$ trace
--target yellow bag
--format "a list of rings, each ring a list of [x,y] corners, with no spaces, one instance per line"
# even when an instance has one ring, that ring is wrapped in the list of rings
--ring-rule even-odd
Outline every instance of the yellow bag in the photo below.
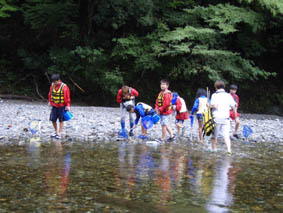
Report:
[[[214,132],[216,125],[215,120],[212,114],[212,112],[210,108],[206,108],[208,109],[203,113],[202,112],[203,120],[203,126],[202,133],[203,131],[203,136],[209,136]]]

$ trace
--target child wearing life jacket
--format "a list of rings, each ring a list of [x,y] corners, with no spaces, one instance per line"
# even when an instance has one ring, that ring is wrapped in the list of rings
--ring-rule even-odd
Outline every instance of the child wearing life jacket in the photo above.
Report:
[[[225,92],[225,83],[221,80],[217,80],[214,85],[216,90],[216,92],[212,95],[211,100],[210,107],[211,107],[213,111],[212,112],[215,119],[216,125],[212,138],[211,137],[212,150],[215,151],[217,139],[218,135],[222,135],[227,148],[227,153],[231,155],[231,151],[230,130],[230,109],[232,108],[234,113],[236,114],[236,104],[232,97],[229,93]]]
[[[55,134],[51,136],[53,138],[60,139],[63,130],[64,120],[64,110],[66,110],[70,111],[70,105],[71,101],[70,96],[70,91],[67,85],[63,83],[60,79],[60,75],[58,74],[53,74],[51,77],[52,84],[51,84],[48,97],[49,100],[48,105],[53,107],[52,108],[50,115],[50,121],[52,121],[53,126],[55,130]],[[57,124],[57,120],[59,120],[59,128],[58,130]]]
[[[233,135],[235,138],[239,139],[239,137],[237,133],[239,126],[240,123],[239,118],[238,108],[239,106],[239,98],[237,94],[236,93],[238,88],[237,85],[233,84],[230,87],[230,93],[237,105],[236,106],[236,117],[234,114],[233,110],[230,110],[230,117],[231,121],[235,120],[235,129]]]
[[[125,120],[127,111],[126,108],[129,105],[135,105],[135,98],[138,97],[139,94],[137,90],[128,86],[124,85],[121,89],[118,90],[117,97],[117,103],[121,104],[120,105],[120,108],[121,124],[122,131],[125,131]],[[133,134],[134,120],[133,113],[129,113],[130,126],[130,130],[129,135],[131,136],[135,135]]]
[[[184,121],[188,119],[189,118],[189,114],[187,110],[186,104],[183,98],[177,95],[179,94],[175,92],[173,94],[173,101],[172,99],[173,108],[176,112],[176,117],[175,115],[176,120],[176,124],[178,136],[179,135],[181,134],[181,131],[184,126]]]
[[[192,111],[192,116],[196,111],[196,115],[198,122],[199,137],[200,143],[203,143],[203,136],[202,132],[203,126],[203,118],[202,114],[207,110],[207,105],[208,101],[207,97],[207,93],[205,90],[205,89],[200,88],[199,90],[198,88],[196,95],[196,99],[193,106]]]
[[[161,80],[160,85],[161,91],[158,96],[156,100],[155,109],[156,113],[160,115],[160,121],[162,128],[162,132],[161,141],[164,142],[166,136],[166,132],[168,132],[170,136],[170,137],[168,140],[168,142],[173,141],[175,138],[175,136],[169,126],[168,127],[169,122],[169,118],[170,116],[173,112],[171,101],[172,99],[172,95],[170,90],[168,90],[169,85],[169,81],[167,80]]]
[[[126,107],[127,111],[131,113],[135,113],[136,115],[135,124],[133,128],[135,129],[137,126],[139,122],[140,118],[142,118],[148,115],[154,115],[155,113],[155,112],[152,108],[152,107],[144,103],[140,102],[135,106],[131,105],[129,105]],[[144,127],[142,123],[141,124],[141,130],[142,134],[138,137],[142,139],[147,139],[147,131]]]

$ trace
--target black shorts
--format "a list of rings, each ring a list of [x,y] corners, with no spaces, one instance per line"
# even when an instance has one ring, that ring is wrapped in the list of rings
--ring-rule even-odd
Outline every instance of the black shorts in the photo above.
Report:
[[[63,122],[64,120],[64,113],[65,107],[54,107],[53,105],[50,115],[50,121],[54,122],[58,121],[56,120],[59,119],[59,122]]]

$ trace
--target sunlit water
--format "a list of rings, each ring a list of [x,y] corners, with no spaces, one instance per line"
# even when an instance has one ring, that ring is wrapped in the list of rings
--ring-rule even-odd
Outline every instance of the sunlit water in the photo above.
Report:
[[[221,148],[217,153],[210,153],[207,148],[185,143],[175,143],[159,145],[152,143],[119,142],[99,143],[75,143],[55,141],[43,143],[32,141],[26,145],[22,146],[10,145],[0,146],[0,212],[251,212],[260,211],[283,212],[283,146],[275,143],[263,144],[243,144],[239,142],[233,145],[234,154],[228,157]],[[219,147],[225,147],[221,143]]]

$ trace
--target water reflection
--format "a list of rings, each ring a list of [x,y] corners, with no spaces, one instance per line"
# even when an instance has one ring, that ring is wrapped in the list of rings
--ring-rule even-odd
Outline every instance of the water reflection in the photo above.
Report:
[[[240,169],[232,165],[230,157],[225,157],[227,158],[222,159],[217,163],[215,171],[215,177],[213,183],[213,187],[212,192],[210,196],[210,198],[206,206],[208,211],[211,212],[230,212],[229,207],[231,207],[233,203],[233,194],[235,187],[236,173],[240,171]]]
[[[40,139],[42,138],[38,137],[31,137],[29,143],[27,144],[27,148],[29,159],[28,165],[35,168],[39,166],[40,152],[40,148],[41,144]]]
[[[119,153],[118,157],[119,165],[119,172],[120,182],[124,182],[124,185],[119,184],[120,187],[125,187],[130,194],[133,194],[135,190],[145,190],[146,186],[151,186],[152,201],[166,205],[172,203],[181,203],[182,201],[177,198],[181,194],[190,196],[188,200],[195,201],[201,205],[206,203],[206,209],[210,212],[227,212],[233,203],[233,194],[235,187],[236,174],[241,170],[233,165],[231,158],[224,157],[220,160],[210,159],[203,155],[198,155],[183,147],[175,148],[173,146],[161,145],[157,150],[143,144],[131,144],[121,143],[118,147]]]
[[[45,174],[46,192],[47,198],[52,204],[52,209],[58,209],[56,208],[64,209],[68,207],[64,205],[69,202],[68,201],[67,191],[69,183],[69,175],[71,167],[71,153],[64,154],[62,145],[61,141],[55,141],[52,147],[53,147],[48,154],[47,161],[48,162],[45,169]]]
[[[179,144],[164,144],[152,147],[147,145],[132,142],[112,143],[105,144],[99,143],[94,143],[90,145],[74,143],[71,147],[67,142],[55,141],[48,143],[42,143],[36,140],[31,140],[26,147],[10,147],[2,146],[0,150],[0,212],[16,212],[22,210],[28,212],[41,211],[60,212],[96,212],[222,212],[227,212],[239,209],[246,211],[252,211],[249,206],[256,202],[269,202],[271,207],[271,198],[277,203],[271,208],[282,208],[281,202],[283,189],[281,176],[283,169],[280,161],[281,153],[276,152],[259,156],[264,160],[264,164],[256,161],[256,157],[247,160],[235,156],[231,158],[215,154],[208,154],[200,150],[192,150],[190,146]],[[262,206],[253,206],[254,209],[272,209],[265,203],[258,203]],[[255,152],[258,156],[262,152]],[[265,182],[267,175],[269,182]]]

